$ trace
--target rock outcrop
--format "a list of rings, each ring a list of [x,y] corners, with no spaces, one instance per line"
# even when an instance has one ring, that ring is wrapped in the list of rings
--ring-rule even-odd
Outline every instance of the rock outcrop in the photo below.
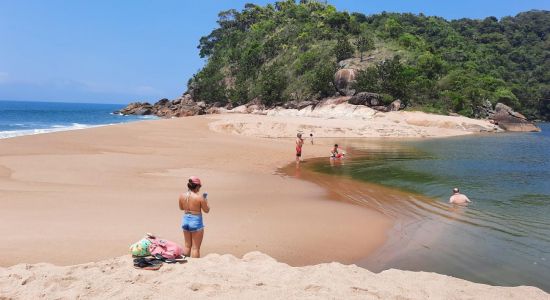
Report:
[[[349,99],[348,103],[356,105],[365,105],[371,107],[375,106],[379,106],[381,103],[381,98],[380,94],[374,93],[364,92],[360,92],[355,95],[351,98]]]
[[[137,102],[131,103],[126,107],[113,113],[125,115],[155,115],[162,118],[166,118],[190,116],[204,114],[210,106],[203,102],[196,102],[192,99],[191,95],[186,93],[181,97],[172,101],[165,98],[159,100],[153,105],[147,102]]]
[[[401,100],[398,99],[394,101],[387,107],[388,112],[389,111],[397,111],[402,109],[403,107],[403,102],[402,104]]]
[[[355,94],[355,90],[353,88],[353,84],[355,83],[356,73],[356,69],[340,69],[335,73],[334,78],[334,82],[335,86],[339,93],[343,96],[352,96]]]
[[[398,99],[386,106],[382,105],[381,95],[374,93],[362,92],[355,95],[327,98],[322,100],[290,101],[274,107],[266,107],[259,99],[255,99],[246,104],[234,107],[230,103],[225,105],[219,102],[208,104],[204,102],[195,102],[190,94],[186,93],[179,98],[171,101],[165,98],[159,100],[153,105],[147,102],[135,102],[114,113],[126,115],[155,115],[163,118],[182,117],[206,114],[237,113],[246,114],[256,114],[276,116],[285,116],[335,118],[367,119],[379,112],[392,112],[402,110],[404,106],[403,102]],[[480,115],[487,116],[494,124],[507,131],[522,132],[536,132],[541,130],[532,123],[528,121],[526,117],[501,103],[496,104],[494,111],[490,102],[486,100],[478,111]],[[346,86],[353,77],[352,73],[341,72],[341,89],[345,90]],[[489,131],[484,129],[479,131]]]
[[[528,121],[526,117],[519,113],[514,111],[513,109],[501,103],[497,103],[495,107],[495,111],[491,119],[500,127],[505,130],[515,132],[538,132],[541,130],[531,122]]]
[[[126,115],[150,115],[152,112],[152,105],[147,102],[133,102],[135,103],[130,103],[129,105],[122,109],[118,111],[114,112],[114,113]]]
[[[478,118],[491,118],[494,116],[495,112],[495,110],[493,108],[492,103],[488,100],[487,99],[482,102],[482,105],[477,107],[475,112],[475,116]]]

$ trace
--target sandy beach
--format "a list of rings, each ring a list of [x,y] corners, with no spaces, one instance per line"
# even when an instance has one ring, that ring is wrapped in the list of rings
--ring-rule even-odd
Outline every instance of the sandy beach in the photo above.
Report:
[[[184,283],[184,293],[178,295],[251,298],[266,297],[290,297],[393,298],[483,298],[490,295],[500,298],[548,299],[548,295],[536,288],[496,288],[472,283],[436,274],[389,271],[376,275],[358,267],[336,264],[310,265],[329,262],[349,264],[367,256],[383,244],[393,223],[392,217],[374,209],[343,202],[327,188],[275,173],[294,160],[294,136],[296,131],[314,132],[316,137],[447,136],[471,133],[470,129],[478,125],[453,124],[453,117],[442,118],[413,112],[396,119],[385,119],[382,123],[348,120],[337,122],[332,119],[250,115],[214,115],[142,122],[0,140],[0,229],[4,233],[0,261],[0,295],[9,299],[40,296],[46,286],[47,298],[71,298],[81,295],[91,298],[133,298],[126,289],[131,285],[163,291],[150,297],[173,297],[177,294],[165,294],[163,287]],[[148,231],[178,242],[183,242],[177,200],[190,174],[202,178],[204,191],[208,191],[212,212],[205,216],[206,230],[202,253],[210,256],[184,265],[168,266],[160,271],[160,277],[132,269],[129,256],[117,258],[128,253],[128,246]],[[304,147],[304,159],[327,156],[327,146],[318,143]],[[407,124],[398,133],[388,132],[384,122]],[[251,251],[260,251],[281,262],[298,268],[289,267],[261,254],[250,254],[241,260],[225,254],[241,257]],[[298,282],[286,292],[281,292],[280,287],[293,280]],[[100,282],[122,283],[117,290]],[[242,270],[241,278],[230,274]],[[252,277],[263,282],[251,282]]]
[[[180,213],[177,207],[177,196],[184,191],[187,178],[191,175],[200,176],[209,195],[213,213],[206,215],[206,234],[203,252],[241,255],[252,250],[263,251],[282,261],[295,265],[334,261],[351,262],[367,254],[384,241],[384,230],[391,225],[391,220],[375,212],[329,200],[326,191],[319,187],[294,179],[273,175],[274,171],[294,160],[294,143],[292,139],[279,141],[214,133],[208,129],[209,117],[193,117],[178,119],[150,121],[76,131],[71,131],[1,140],[0,161],[3,172],[0,180],[2,221],[0,227],[9,242],[0,246],[3,254],[0,260],[2,266],[24,263],[47,262],[64,265],[94,261],[125,254],[129,244],[140,238],[145,232],[154,232],[166,238],[181,242]],[[304,158],[325,155],[325,147],[307,147]],[[359,232],[349,228],[365,228]],[[331,242],[327,243],[326,236],[331,236]]]

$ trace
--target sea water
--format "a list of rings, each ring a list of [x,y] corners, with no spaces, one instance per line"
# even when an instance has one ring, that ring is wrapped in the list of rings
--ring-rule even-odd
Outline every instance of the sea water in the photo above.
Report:
[[[100,104],[78,103],[44,102],[16,101],[0,101],[0,138],[9,138],[24,135],[38,134],[58,131],[82,129],[91,127],[107,125],[156,118],[152,116],[123,116],[111,113],[124,107],[122,104]]]
[[[381,211],[398,220],[395,227],[389,234],[388,243],[375,253],[357,263],[374,271],[395,268],[419,271],[431,271],[479,282],[506,286],[533,285],[550,292],[550,124],[539,124],[543,131],[538,133],[511,133],[479,135],[437,139],[376,142],[367,139],[338,141],[351,153],[343,162],[329,163],[328,159],[317,160],[304,164],[309,170],[332,175],[336,179],[341,176],[395,188],[408,195],[387,203],[377,203]],[[465,207],[452,205],[448,202],[453,187],[457,187],[474,202]],[[341,193],[368,204],[369,198],[362,190],[356,188]]]

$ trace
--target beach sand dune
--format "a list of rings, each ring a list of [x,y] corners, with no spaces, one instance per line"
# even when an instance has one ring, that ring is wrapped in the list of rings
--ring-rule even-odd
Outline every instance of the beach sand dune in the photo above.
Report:
[[[0,270],[0,294],[3,299],[144,299],[204,299],[375,299],[549,299],[549,295],[534,287],[493,287],[433,273],[389,270],[376,274],[353,265],[343,265],[339,263],[331,263],[300,267],[291,267],[259,252],[252,252],[239,259],[231,255],[211,254],[199,260],[195,259],[183,264],[165,265],[158,271],[135,270],[131,265],[131,258],[127,256],[93,263],[62,267],[43,263],[34,265],[22,264]]]

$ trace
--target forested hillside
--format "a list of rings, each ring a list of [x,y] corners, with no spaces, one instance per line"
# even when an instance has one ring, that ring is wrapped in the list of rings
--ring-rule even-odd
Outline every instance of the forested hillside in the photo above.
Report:
[[[340,68],[352,68],[358,70],[354,88],[356,92],[367,91],[381,94],[385,103],[400,98],[409,108],[443,113],[455,112],[468,116],[478,116],[480,107],[485,103],[504,103],[532,118],[550,118],[550,97],[550,11],[531,11],[500,19],[489,17],[482,20],[463,19],[449,21],[439,17],[410,14],[386,13],[367,15],[357,12],[337,11],[333,6],[316,1],[296,1],[290,0],[262,6],[247,4],[241,11],[233,9],[219,13],[218,27],[199,41],[200,55],[208,60],[205,66],[189,80],[188,89],[195,99],[202,101],[241,104],[257,99],[270,106],[281,104],[287,101],[317,99],[335,95],[334,74]]]

